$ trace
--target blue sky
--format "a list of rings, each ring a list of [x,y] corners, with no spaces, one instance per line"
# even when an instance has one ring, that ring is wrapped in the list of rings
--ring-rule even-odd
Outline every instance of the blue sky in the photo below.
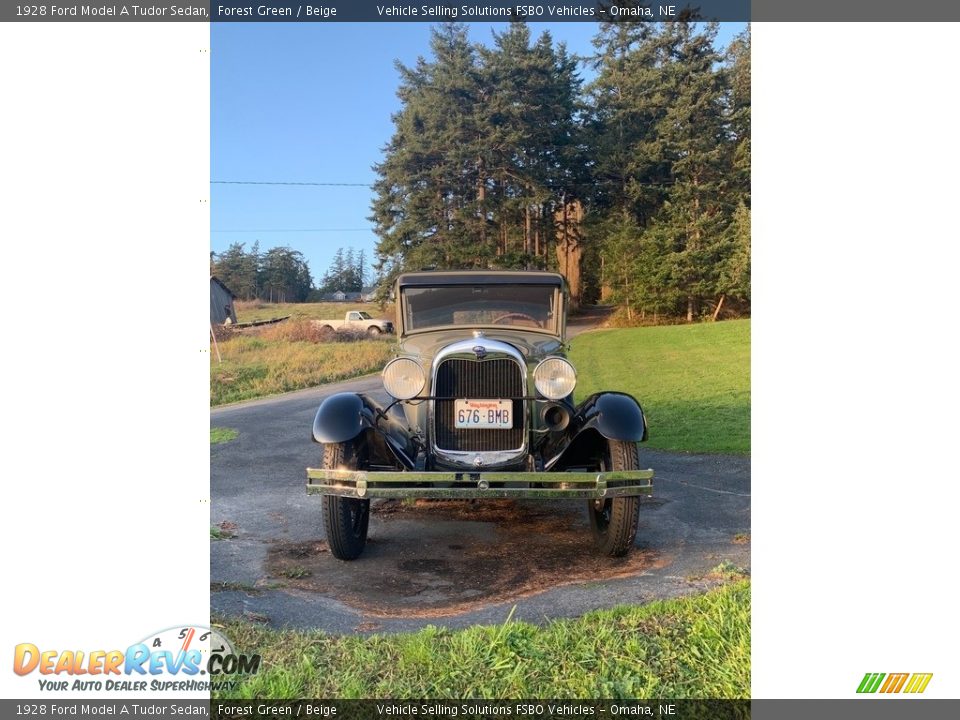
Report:
[[[395,94],[398,79],[394,59],[410,66],[419,55],[428,55],[429,23],[211,23],[211,181],[370,183],[376,178],[371,166],[381,159],[381,150],[392,134],[391,114],[400,107]],[[285,244],[304,253],[316,281],[321,277],[338,247],[364,249],[371,261],[376,238],[367,219],[373,191],[365,187],[273,186],[267,185],[211,185],[211,249],[219,253],[234,242],[260,243],[261,251]],[[530,23],[534,36],[547,29],[574,54],[591,55],[595,23]],[[492,30],[503,30],[504,24],[474,23],[469,26],[472,39],[489,44]],[[723,46],[746,26],[742,23],[723,23],[717,42]]]

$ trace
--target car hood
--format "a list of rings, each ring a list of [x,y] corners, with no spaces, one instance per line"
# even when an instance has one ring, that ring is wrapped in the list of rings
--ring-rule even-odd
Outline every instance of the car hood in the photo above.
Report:
[[[443,330],[420,333],[405,337],[400,343],[400,354],[418,357],[426,367],[435,355],[446,346],[459,341],[474,340],[480,345],[484,339],[500,341],[512,345],[529,361],[540,359],[548,355],[563,355],[563,345],[556,336],[513,329],[509,330],[484,329],[477,331],[470,330],[464,331]]]

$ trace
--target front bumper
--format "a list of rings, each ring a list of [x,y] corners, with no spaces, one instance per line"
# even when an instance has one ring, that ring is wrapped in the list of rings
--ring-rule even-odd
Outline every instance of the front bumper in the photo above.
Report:
[[[474,472],[362,471],[317,469],[307,468],[307,494],[333,495],[356,498],[414,498],[437,499],[514,498],[545,499],[597,499],[651,494],[654,470],[640,470],[597,472]]]

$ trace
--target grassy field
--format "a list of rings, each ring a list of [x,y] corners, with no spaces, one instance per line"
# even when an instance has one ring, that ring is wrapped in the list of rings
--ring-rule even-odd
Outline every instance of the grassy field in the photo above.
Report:
[[[432,627],[410,634],[359,636],[333,636],[318,632],[275,631],[237,619],[223,622],[224,632],[241,652],[263,654],[260,672],[220,699],[263,698],[552,698],[744,698],[750,693],[750,582],[741,580],[700,595],[635,607],[593,612],[577,619],[553,621],[542,627],[509,621],[499,626],[477,626],[458,631]]]
[[[587,333],[574,340],[571,357],[579,371],[578,399],[601,390],[619,390],[635,395],[644,407],[650,426],[650,448],[698,452],[747,453],[750,449],[750,320],[733,321],[677,326],[620,329]],[[345,342],[319,342],[318,329],[303,317],[267,327],[255,335],[236,333],[218,344],[224,362],[211,361],[211,405],[220,405],[337,381],[380,370],[391,355],[394,339]],[[325,304],[270,306],[312,308]]]
[[[346,379],[381,369],[392,353],[393,343],[387,340],[361,340],[353,342],[316,342],[309,339],[296,339],[296,333],[284,335],[297,327],[284,323],[259,336],[239,335],[218,343],[223,362],[219,364],[214,356],[211,362],[210,392],[212,406],[260,397]]]
[[[260,301],[236,301],[235,306],[238,322],[242,323],[259,321],[289,316],[294,319],[343,319],[346,312],[354,310],[363,310],[375,318],[383,318],[394,321],[393,307],[389,306],[383,310],[377,305],[372,303],[327,302],[323,303],[271,303]]]
[[[622,329],[587,333],[572,341],[571,358],[579,372],[577,399],[602,390],[617,390],[633,394],[644,408],[650,428],[648,446],[653,448],[695,452],[746,453],[750,452],[750,320],[733,320],[724,322],[677,326]]]
[[[219,427],[214,427],[210,429],[210,439],[211,445],[227,443],[235,439],[239,434],[236,429]]]

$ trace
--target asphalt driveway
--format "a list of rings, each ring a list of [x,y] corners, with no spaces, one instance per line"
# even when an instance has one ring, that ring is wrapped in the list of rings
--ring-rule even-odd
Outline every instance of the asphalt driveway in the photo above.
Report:
[[[534,622],[627,603],[633,604],[695,592],[750,567],[750,459],[741,457],[678,454],[641,450],[641,464],[655,469],[654,496],[644,502],[635,550],[623,559],[601,558],[592,553],[584,502],[418,502],[374,501],[367,549],[359,560],[347,564],[332,557],[326,546],[320,515],[320,497],[305,495],[305,467],[319,465],[321,449],[310,437],[313,417],[322,398],[343,390],[381,394],[380,378],[374,376],[212,410],[210,426],[235,428],[237,439],[211,448],[211,521],[228,538],[211,541],[211,604],[213,612],[241,616],[273,625],[321,629],[336,633],[411,630],[433,623],[453,627],[502,622],[515,606],[514,617]]]

